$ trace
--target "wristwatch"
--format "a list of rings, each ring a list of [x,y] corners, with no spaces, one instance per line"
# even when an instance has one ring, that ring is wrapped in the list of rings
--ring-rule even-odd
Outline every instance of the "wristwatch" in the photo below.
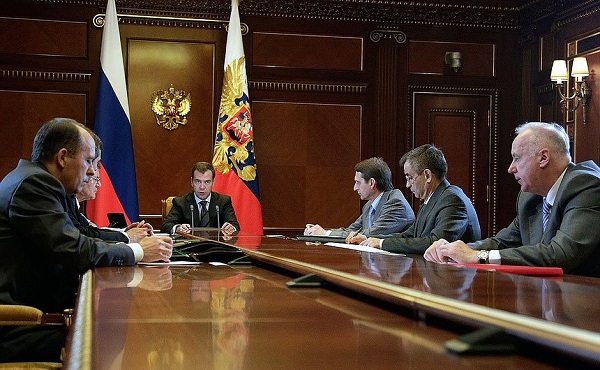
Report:
[[[489,255],[489,251],[485,250],[481,250],[477,253],[477,257],[478,259],[480,264],[486,264],[488,263]]]

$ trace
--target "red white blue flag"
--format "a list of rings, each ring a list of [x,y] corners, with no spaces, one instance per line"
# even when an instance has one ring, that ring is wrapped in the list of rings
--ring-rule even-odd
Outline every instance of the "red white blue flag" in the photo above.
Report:
[[[87,214],[92,221],[101,226],[108,225],[107,213],[123,213],[128,224],[138,220],[139,215],[137,189],[132,136],[122,51],[116,9],[115,0],[108,0],[103,31],[100,62],[100,71],[95,125],[94,130],[103,142],[100,177],[102,186],[98,190],[95,200],[89,201],[86,207]]]
[[[260,202],[258,176],[254,150],[253,128],[248,91],[248,87],[241,30],[237,0],[232,0],[232,7],[228,29],[224,68],[224,77],[214,151],[213,162],[216,172],[214,190],[231,196],[233,204],[240,227],[240,231],[245,234],[262,235],[263,231],[262,210]]]

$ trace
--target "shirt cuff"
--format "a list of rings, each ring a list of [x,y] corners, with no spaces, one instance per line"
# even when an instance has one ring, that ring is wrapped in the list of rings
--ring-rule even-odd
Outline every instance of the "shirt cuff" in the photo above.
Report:
[[[127,285],[127,287],[136,287],[140,284],[143,279],[143,272],[137,265],[134,271],[134,275],[132,281],[130,281]]]
[[[119,232],[121,232],[127,239],[129,244],[131,242],[131,238],[130,240],[128,233],[123,230],[119,230]]]
[[[174,235],[176,230],[180,225],[181,224],[177,224],[173,226],[170,233],[172,235]]]
[[[127,245],[131,248],[134,254],[135,262],[136,263],[137,263],[142,260],[142,259],[144,256],[144,252],[140,244],[138,243],[128,243]]]
[[[499,251],[500,250],[490,250],[489,253],[488,258],[488,262],[491,264],[501,264],[501,257]]]

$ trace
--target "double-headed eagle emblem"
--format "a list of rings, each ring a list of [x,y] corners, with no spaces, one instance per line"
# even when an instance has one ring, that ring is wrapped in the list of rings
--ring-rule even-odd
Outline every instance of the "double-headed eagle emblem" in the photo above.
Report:
[[[245,68],[245,58],[242,56],[228,64],[225,71],[219,115],[213,162],[215,169],[224,174],[233,169],[243,181],[252,181],[256,179],[256,164],[253,145],[253,128],[249,100],[246,87]]]
[[[154,92],[151,101],[152,105],[151,109],[155,113],[157,125],[169,130],[174,130],[180,125],[187,125],[187,120],[186,115],[191,111],[191,94],[183,90],[175,90],[172,84],[168,90],[159,90]]]

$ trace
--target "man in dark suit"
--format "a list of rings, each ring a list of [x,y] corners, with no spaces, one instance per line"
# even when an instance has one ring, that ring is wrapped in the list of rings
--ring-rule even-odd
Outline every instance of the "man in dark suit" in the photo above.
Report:
[[[167,237],[146,237],[138,243],[109,243],[82,235],[68,216],[69,196],[79,192],[94,173],[92,162],[95,156],[95,145],[90,130],[72,119],[57,118],[44,124],[35,136],[31,161],[20,160],[17,167],[0,182],[0,303],[5,304],[34,306],[43,311],[61,313],[65,308],[73,308],[80,275],[89,269],[98,266],[132,265],[139,261],[169,261],[172,251],[172,240]],[[60,350],[64,343],[64,331],[62,327],[20,326],[0,326],[0,362],[13,361],[60,361]]]
[[[353,238],[351,242],[369,246],[393,252],[402,253],[422,254],[437,239],[472,241],[481,239],[480,226],[476,212],[470,200],[459,187],[450,184],[446,178],[448,167],[444,155],[441,150],[430,144],[425,144],[410,151],[401,158],[400,165],[404,170],[406,181],[406,185],[416,197],[424,202],[420,208],[415,221],[406,231],[398,234],[393,234],[382,239],[373,237],[366,239],[361,235]]]
[[[355,166],[354,189],[362,200],[368,201],[363,207],[361,215],[348,228],[342,228],[327,230],[317,224],[307,224],[304,231],[304,235],[322,235],[341,236],[347,238],[351,238],[358,232],[368,236],[375,235],[385,235],[406,230],[414,220],[414,213],[401,191],[393,188],[391,171],[388,165],[380,158],[373,157],[360,162]]]
[[[194,227],[220,227],[222,232],[226,235],[230,235],[239,230],[239,224],[237,220],[230,196],[213,192],[212,189],[214,184],[215,172],[214,168],[210,163],[204,162],[197,162],[192,169],[191,180],[191,184],[193,191],[183,196],[174,198],[172,208],[165,218],[161,227],[161,232],[168,233],[183,232],[188,233],[191,231],[192,215],[193,212]]]
[[[522,187],[517,199],[517,216],[509,226],[501,230],[493,237],[467,245],[461,241],[450,243],[444,240],[439,240],[431,245],[423,255],[427,260],[442,263],[455,261],[462,263],[498,263],[510,265],[547,266],[561,267],[566,273],[600,277],[600,229],[597,224],[600,219],[600,168],[590,160],[575,165],[571,160],[568,135],[560,125],[534,122],[519,126],[516,130],[517,135],[513,142],[511,152],[513,160],[508,170]]]

